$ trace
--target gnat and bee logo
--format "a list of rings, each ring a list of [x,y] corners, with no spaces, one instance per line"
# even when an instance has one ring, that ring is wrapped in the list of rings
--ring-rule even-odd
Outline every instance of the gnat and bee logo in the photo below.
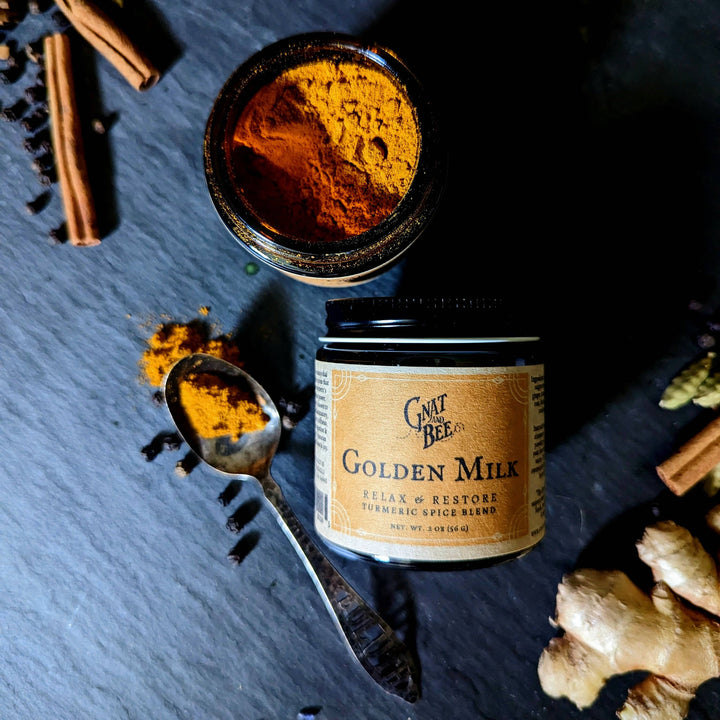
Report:
[[[444,393],[433,397],[425,398],[418,396],[409,398],[404,405],[404,419],[406,424],[423,439],[423,449],[427,449],[436,443],[450,438],[465,429],[462,423],[455,422],[447,416],[447,394]]]

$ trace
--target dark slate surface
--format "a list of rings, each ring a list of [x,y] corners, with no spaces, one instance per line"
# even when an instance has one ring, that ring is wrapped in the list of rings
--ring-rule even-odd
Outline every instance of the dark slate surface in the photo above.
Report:
[[[63,220],[56,191],[47,209],[30,217],[23,206],[40,192],[16,123],[0,127],[0,448],[0,715],[4,720],[102,718],[293,720],[303,711],[328,720],[514,720],[612,717],[634,676],[612,680],[594,707],[584,712],[542,694],[536,675],[537,659],[550,637],[556,585],[578,563],[623,568],[640,575],[632,545],[642,523],[662,512],[681,517],[695,505],[667,496],[653,469],[675,444],[712,415],[692,407],[673,413],[658,408],[658,397],[669,378],[698,352],[705,317],[687,306],[696,297],[713,309],[718,300],[720,6],[706,1],[481,4],[476,18],[464,3],[231,0],[126,3],[165,71],[160,83],[144,95],[133,90],[102,57],[84,51],[81,88],[88,115],[114,116],[114,124],[88,148],[105,235],[102,246],[88,250],[48,244],[47,232]],[[338,567],[406,636],[422,664],[422,697],[414,706],[382,693],[347,654],[311,582],[270,513],[262,509],[247,526],[257,543],[239,567],[225,558],[239,538],[224,528],[228,514],[259,494],[248,485],[227,509],[215,501],[227,481],[202,466],[183,479],[173,473],[179,453],[166,452],[148,464],[139,449],[171,424],[140,380],[138,360],[156,322],[194,319],[203,305],[218,330],[239,332],[250,368],[276,397],[311,385],[317,336],[323,332],[324,300],[338,296],[420,292],[517,294],[539,313],[548,345],[548,535],[539,548],[521,560],[484,571],[406,572],[336,559]],[[404,264],[365,286],[342,291],[308,287],[266,269],[247,275],[248,257],[223,230],[206,194],[201,151],[204,124],[215,96],[231,71],[255,51],[281,37],[315,29],[368,35],[395,48],[434,93],[449,142],[452,169],[438,217]],[[273,470],[301,519],[311,528],[313,419],[311,412],[284,441]],[[699,693],[689,718],[716,717],[720,684],[710,681]],[[0,103],[8,106],[33,76],[29,65],[21,84],[0,87]],[[31,34],[52,21],[32,16],[17,32]]]

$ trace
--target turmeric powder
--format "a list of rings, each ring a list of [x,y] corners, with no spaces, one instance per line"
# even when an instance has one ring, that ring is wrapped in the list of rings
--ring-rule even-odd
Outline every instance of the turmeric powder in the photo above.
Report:
[[[260,430],[266,425],[269,419],[260,406],[256,398],[244,388],[230,384],[210,373],[197,373],[186,376],[179,386],[179,396],[180,402],[187,415],[189,421],[197,433],[204,438],[213,438],[228,436],[235,442],[243,434]]]
[[[206,324],[196,321],[185,324],[172,322],[158,326],[155,333],[147,341],[148,346],[142,355],[140,363],[147,381],[151,385],[157,387],[162,386],[165,376],[175,362],[190,354],[201,352],[218,357],[240,366],[242,365],[239,349],[227,335],[211,338]]]
[[[392,212],[409,188],[416,170],[420,146],[419,126],[412,104],[402,87],[387,73],[378,68],[356,62],[318,60],[287,70],[257,92],[242,111],[235,129],[231,164],[237,187],[249,205],[265,224],[280,233],[313,241],[345,239],[362,233],[380,222]]]

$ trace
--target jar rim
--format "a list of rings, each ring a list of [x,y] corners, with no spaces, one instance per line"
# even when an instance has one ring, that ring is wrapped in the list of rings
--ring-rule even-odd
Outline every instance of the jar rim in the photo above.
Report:
[[[413,344],[480,344],[503,343],[518,343],[535,342],[540,340],[540,336],[517,336],[461,337],[437,336],[420,338],[416,337],[388,336],[370,338],[366,337],[331,336],[321,336],[318,341],[326,343],[336,342],[341,343],[361,343],[365,344],[382,343]]]

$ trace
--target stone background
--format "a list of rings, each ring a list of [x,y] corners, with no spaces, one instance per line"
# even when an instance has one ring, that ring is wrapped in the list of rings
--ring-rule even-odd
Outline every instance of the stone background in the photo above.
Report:
[[[718,300],[720,128],[720,4],[703,0],[480,4],[476,14],[459,2],[360,0],[126,2],[138,33],[163,69],[161,83],[144,94],[133,90],[106,60],[77,42],[78,85],[87,116],[114,119],[106,134],[91,136],[88,155],[105,238],[99,247],[83,249],[48,243],[48,231],[63,222],[57,187],[44,211],[30,216],[23,206],[41,192],[17,122],[0,126],[0,601],[0,716],[4,719],[292,720],[313,710],[321,720],[502,720],[610,718],[640,674],[611,680],[596,705],[584,712],[542,694],[536,672],[538,657],[551,636],[556,587],[563,574],[580,564],[621,568],[645,582],[633,545],[645,521],[667,515],[697,523],[702,497],[671,498],[655,475],[655,465],[714,413],[691,406],[672,413],[657,406],[668,379],[701,351],[698,341]],[[519,561],[476,572],[407,572],[334,558],[344,575],[404,633],[422,667],[422,698],[412,706],[379,690],[346,652],[310,580],[269,511],[261,509],[248,527],[258,542],[239,567],[225,558],[238,539],[224,527],[229,513],[260,495],[248,484],[229,508],[215,501],[227,481],[203,466],[181,479],[173,471],[181,453],[166,451],[149,464],[139,450],[157,434],[172,427],[165,409],[154,405],[137,366],[147,338],[161,320],[189,321],[209,306],[208,323],[241,339],[249,367],[277,398],[312,386],[317,337],[324,332],[324,302],[337,295],[505,293],[523,299],[541,321],[548,351],[548,533],[540,547]],[[335,30],[374,38],[399,52],[435,97],[450,151],[450,175],[441,206],[431,226],[403,263],[368,285],[340,291],[303,285],[264,267],[248,275],[249,256],[230,238],[213,211],[204,183],[201,140],[213,99],[236,66],[273,40],[313,30]],[[284,439],[273,468],[299,518],[312,529],[313,411]],[[699,691],[690,720],[716,717],[720,684],[711,681]],[[34,75],[30,65],[23,79],[0,88],[0,105],[10,106]],[[49,13],[26,20],[15,32],[23,41],[53,22]]]

